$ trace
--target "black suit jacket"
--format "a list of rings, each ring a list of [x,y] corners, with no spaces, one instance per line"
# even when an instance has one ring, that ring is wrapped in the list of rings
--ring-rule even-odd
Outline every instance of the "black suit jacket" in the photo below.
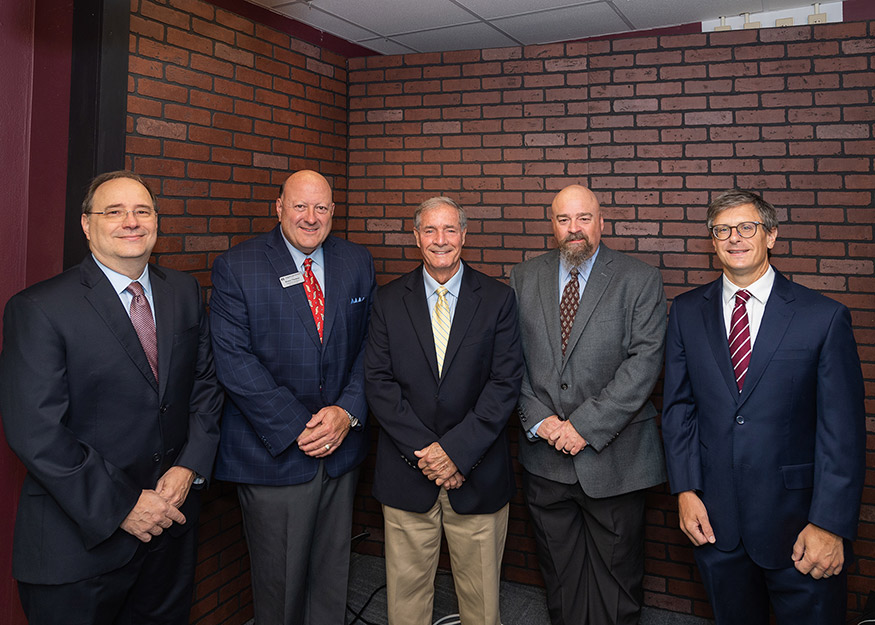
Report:
[[[436,500],[440,489],[423,475],[414,452],[437,441],[467,479],[460,488],[448,491],[451,504],[456,513],[494,513],[508,502],[515,490],[506,426],[518,399],[523,366],[515,298],[509,287],[465,265],[445,357],[443,376],[438,376],[434,341],[422,274],[422,266],[382,287],[375,298],[365,358],[366,394],[370,408],[381,425],[373,493],[384,505],[415,512],[426,512]]]
[[[150,266],[157,332],[160,384],[156,382],[131,321],[108,279],[89,255],[80,265],[25,290],[10,299],[5,309],[3,350],[0,356],[0,410],[8,443],[27,468],[17,515],[13,551],[13,576],[28,583],[53,584],[73,582],[116,569],[130,560],[141,542],[118,527],[136,503],[142,489],[155,488],[158,479],[173,465],[185,466],[206,477],[211,473],[217,442],[222,396],[215,377],[207,322],[197,281],[186,273]],[[173,528],[174,532],[190,531],[198,525],[199,497],[193,491],[181,508],[188,523]]]

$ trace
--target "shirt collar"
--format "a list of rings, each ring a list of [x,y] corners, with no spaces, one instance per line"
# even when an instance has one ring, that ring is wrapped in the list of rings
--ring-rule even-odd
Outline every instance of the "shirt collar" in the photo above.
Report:
[[[775,278],[775,270],[769,265],[764,275],[748,286],[744,288],[755,299],[761,304],[765,306],[773,286]],[[734,298],[736,292],[741,288],[730,281],[724,273],[722,295],[724,305]]]
[[[464,269],[464,263],[460,263],[459,268],[455,274],[448,281],[442,285],[433,278],[426,270],[423,265],[422,271],[425,288],[426,297],[430,297],[436,290],[440,286],[444,286],[454,297],[458,298],[459,294],[462,276]]]
[[[323,246],[321,245],[309,254],[305,254],[288,241],[283,233],[283,240],[292,257],[293,260],[300,271],[303,271],[303,263],[306,258],[311,258],[314,264],[324,267],[323,257],[324,259]]]
[[[121,295],[133,281],[139,282],[147,295],[151,295],[151,284],[148,263],[142,273],[135,281],[129,277],[113,270],[102,263],[92,254],[92,257],[97,265],[106,276],[117,294]]]

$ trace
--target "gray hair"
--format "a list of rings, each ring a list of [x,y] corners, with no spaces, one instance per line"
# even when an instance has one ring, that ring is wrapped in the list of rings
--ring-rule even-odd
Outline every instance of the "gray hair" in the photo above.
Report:
[[[725,210],[739,206],[749,204],[754,206],[766,231],[773,231],[778,225],[777,212],[773,205],[754,192],[738,189],[731,189],[722,193],[710,203],[707,213],[707,226],[710,230],[719,213]]]
[[[458,213],[460,229],[464,231],[467,226],[467,217],[465,211],[457,202],[446,196],[437,196],[425,200],[418,206],[414,214],[414,229],[419,230],[421,222],[421,215],[425,212],[443,205],[447,205],[455,209]]]

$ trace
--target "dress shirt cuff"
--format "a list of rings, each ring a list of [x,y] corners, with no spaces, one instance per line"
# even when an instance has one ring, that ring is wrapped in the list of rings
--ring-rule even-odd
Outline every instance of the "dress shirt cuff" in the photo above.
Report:
[[[537,440],[540,438],[537,433],[540,425],[544,422],[543,418],[542,420],[538,422],[528,430],[526,432],[526,436],[528,440],[533,441]]]

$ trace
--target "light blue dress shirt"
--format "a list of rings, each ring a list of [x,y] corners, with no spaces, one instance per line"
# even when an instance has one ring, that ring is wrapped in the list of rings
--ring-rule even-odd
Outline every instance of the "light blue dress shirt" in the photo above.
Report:
[[[115,271],[103,264],[92,254],[92,257],[97,265],[107,277],[113,287],[125,309],[126,313],[130,316],[130,306],[134,296],[126,290],[131,283],[135,281],[129,277]],[[148,266],[147,264],[140,277],[136,279],[142,286],[152,313],[153,324],[155,323],[154,302]]]
[[[450,320],[451,327],[458,299],[464,265],[460,264],[458,271],[446,283],[442,285],[429,275],[424,266],[422,272],[430,317],[433,319],[434,313],[434,309],[438,299],[436,291],[439,286],[444,286],[448,291],[446,297],[449,308]]]
[[[303,275],[304,271],[304,261],[307,257],[313,260],[311,267],[314,275],[323,293],[324,298],[326,293],[325,282],[324,253],[321,245],[309,255],[305,254],[292,245],[283,235],[284,242],[301,274]]]

